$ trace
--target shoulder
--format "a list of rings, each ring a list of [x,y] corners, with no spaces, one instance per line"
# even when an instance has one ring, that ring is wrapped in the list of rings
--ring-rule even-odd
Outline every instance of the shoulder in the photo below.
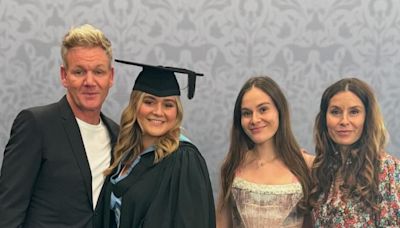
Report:
[[[301,149],[301,152],[306,163],[309,168],[311,168],[313,164],[315,157],[316,156],[308,152],[304,149]]]
[[[398,167],[400,164],[400,160],[396,157],[385,152],[386,153],[382,156],[381,161],[381,166],[382,168],[389,167]]]
[[[101,117],[103,121],[109,128],[113,133],[117,134],[119,130],[119,125],[114,121],[110,118],[103,114],[101,114]]]
[[[57,102],[52,103],[44,105],[32,107],[25,109],[24,109],[18,114],[19,116],[30,117],[35,120],[43,124],[47,124],[48,123],[56,120],[60,117],[68,117],[66,118],[74,117],[70,108],[67,101],[66,97],[65,96],[62,98]]]
[[[389,154],[385,153],[381,160],[381,167],[380,174],[381,178],[383,178],[387,176],[391,176],[395,178],[395,180],[399,185],[400,183],[400,160],[397,158]]]
[[[203,158],[200,152],[196,146],[192,143],[187,141],[180,141],[179,144],[179,146],[175,154],[180,157],[198,157],[203,159]]]
[[[400,190],[400,160],[388,154],[386,154],[381,158],[380,162],[381,162],[379,173],[378,176],[380,184],[380,191],[383,192],[389,193],[390,192],[399,192]]]
[[[170,156],[172,160],[176,160],[175,161],[176,166],[178,164],[184,166],[188,165],[189,166],[197,166],[193,164],[196,164],[202,166],[200,167],[206,166],[206,163],[204,158],[198,149],[193,143],[185,141],[181,141],[180,140],[178,149],[173,153],[171,155],[173,156]]]
[[[28,143],[32,143],[32,140],[40,141],[40,137],[42,137],[43,133],[48,126],[55,126],[54,121],[54,113],[57,109],[55,104],[49,104],[51,105],[39,106],[33,107],[21,110],[17,115],[13,121],[11,133],[10,138],[10,143],[15,142],[16,139],[20,144],[23,140]]]
[[[199,152],[198,148],[191,142],[189,141],[179,141],[179,145],[178,149],[180,150],[184,150],[193,151]]]
[[[52,104],[47,104],[45,105],[32,107],[22,110],[21,112],[31,113],[33,115],[39,117],[51,114],[55,111],[57,110],[57,103],[50,103]]]
[[[50,104],[41,106],[37,106],[24,109],[20,111],[17,115],[15,119],[15,122],[25,122],[25,121],[33,123],[34,122],[39,121],[39,122],[47,120],[53,115],[54,115],[55,111],[57,110],[56,103],[52,103],[54,104]]]

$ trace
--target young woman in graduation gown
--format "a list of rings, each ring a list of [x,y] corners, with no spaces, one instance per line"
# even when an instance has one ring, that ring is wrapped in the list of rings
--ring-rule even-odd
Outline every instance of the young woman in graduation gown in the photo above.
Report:
[[[206,163],[196,146],[186,140],[180,140],[180,128],[183,116],[179,88],[174,73],[161,67],[150,67],[146,65],[136,80],[128,105],[122,113],[120,134],[114,150],[114,163],[104,172],[111,177],[106,192],[104,219],[104,227],[133,228],[178,228],[183,227],[198,228],[215,227],[215,213],[213,196]],[[141,66],[141,64],[127,63]]]

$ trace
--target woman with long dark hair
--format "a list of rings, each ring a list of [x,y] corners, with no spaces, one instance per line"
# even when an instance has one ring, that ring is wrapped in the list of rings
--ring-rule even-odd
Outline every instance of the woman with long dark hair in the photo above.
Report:
[[[315,123],[316,158],[312,170],[313,186],[310,197],[310,204],[314,207],[313,212],[316,227],[400,227],[400,161],[385,152],[385,146],[387,142],[387,134],[382,116],[376,99],[370,86],[357,78],[345,78],[334,83],[325,90],[322,96],[319,113],[316,118]]]
[[[269,76],[251,78],[245,83],[240,91],[235,103],[229,151],[221,168],[221,189],[217,212],[217,227],[244,227],[248,228],[259,227],[302,227],[304,222],[308,221],[303,219],[308,213],[307,201],[311,182],[309,168],[314,157],[301,150],[292,132],[289,113],[289,108],[285,97],[278,85]]]

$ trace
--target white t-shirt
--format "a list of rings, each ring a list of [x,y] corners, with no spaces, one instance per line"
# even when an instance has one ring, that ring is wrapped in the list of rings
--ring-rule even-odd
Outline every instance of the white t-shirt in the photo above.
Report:
[[[93,208],[95,208],[105,179],[103,172],[105,169],[109,167],[111,158],[111,148],[110,137],[107,129],[103,122],[100,119],[100,123],[96,125],[89,124],[77,118],[76,119],[79,126],[82,137],[83,142],[85,149],[91,172],[92,180],[92,186]]]

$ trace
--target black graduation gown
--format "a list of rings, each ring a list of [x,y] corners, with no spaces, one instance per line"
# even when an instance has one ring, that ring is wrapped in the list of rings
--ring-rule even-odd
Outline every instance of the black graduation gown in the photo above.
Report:
[[[204,159],[196,147],[192,144],[188,142],[180,142],[179,148],[160,162],[153,165],[154,157],[154,151],[144,154],[137,165],[133,169],[129,175],[115,185],[109,182],[106,188],[106,192],[104,220],[105,227],[115,227],[114,212],[110,209],[110,200],[111,190],[118,197],[122,197],[121,213],[120,220],[120,228],[179,228],[183,227],[198,228],[215,228],[215,210],[212,190],[206,163]]]

